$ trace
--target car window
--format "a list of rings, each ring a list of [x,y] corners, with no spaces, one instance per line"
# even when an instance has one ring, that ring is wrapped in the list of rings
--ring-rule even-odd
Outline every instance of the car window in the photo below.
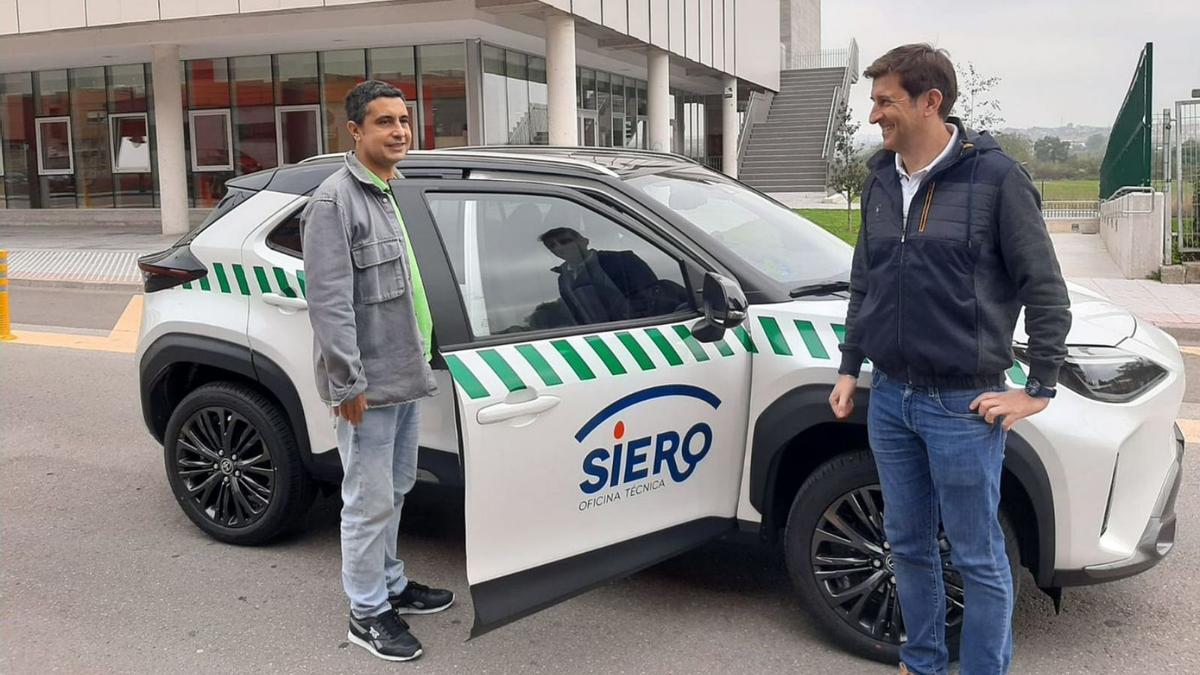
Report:
[[[273,249],[298,258],[303,258],[302,237],[300,227],[300,217],[303,210],[302,207],[273,229],[266,239],[268,246]]]
[[[204,230],[256,194],[258,191],[233,187],[229,187],[226,193],[200,224],[185,234],[173,245],[182,246],[190,243]]]
[[[669,315],[692,308],[680,262],[607,216],[567,199],[541,195],[428,193],[430,209],[452,260],[452,265],[476,337],[607,323]]]
[[[728,178],[706,168],[699,166],[630,176],[626,180],[723,244],[736,255],[777,281],[790,287],[822,281],[848,280],[853,250],[836,237],[791,210]]]

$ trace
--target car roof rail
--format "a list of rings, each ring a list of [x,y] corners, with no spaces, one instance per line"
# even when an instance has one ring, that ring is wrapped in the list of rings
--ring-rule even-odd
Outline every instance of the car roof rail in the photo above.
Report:
[[[458,157],[496,159],[498,155],[504,158],[543,164],[548,163],[567,165],[608,176],[617,177],[617,173],[606,167],[583,160],[549,154],[510,152],[507,148],[528,149],[543,146],[489,146],[494,149],[484,150],[485,145],[467,148],[449,148],[433,150],[412,150],[406,155],[415,158],[427,158]],[[303,159],[297,164],[324,162],[343,157],[345,153],[327,153]]]

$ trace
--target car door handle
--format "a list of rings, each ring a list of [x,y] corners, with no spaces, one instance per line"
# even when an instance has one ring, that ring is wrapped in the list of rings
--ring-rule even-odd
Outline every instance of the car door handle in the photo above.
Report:
[[[522,417],[533,417],[549,410],[559,404],[560,399],[554,396],[544,395],[528,401],[513,403],[503,402],[479,410],[477,414],[478,423],[484,425],[497,423]]]
[[[272,292],[262,294],[265,303],[287,310],[296,311],[303,310],[307,310],[307,302],[304,298],[292,297],[288,297]]]

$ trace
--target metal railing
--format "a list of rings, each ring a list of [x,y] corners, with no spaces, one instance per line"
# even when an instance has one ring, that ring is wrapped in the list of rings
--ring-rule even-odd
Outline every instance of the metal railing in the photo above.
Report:
[[[857,72],[858,49],[856,41],[852,39],[850,45],[845,48],[823,50],[797,53],[789,55],[781,44],[781,70],[793,70],[847,67]]]
[[[1044,219],[1087,219],[1098,218],[1100,214],[1100,204],[1098,200],[1055,200],[1051,201],[1044,201],[1042,205],[1042,214]]]
[[[847,54],[842,82],[834,91],[831,104],[822,151],[822,159],[826,159],[826,184],[828,184],[829,171],[832,167],[831,156],[831,145],[836,134],[835,124],[841,110],[847,103],[852,83],[858,82],[858,48],[856,40],[852,39],[846,50]]]
[[[767,119],[773,100],[774,94],[770,92],[761,92],[753,91],[750,95],[744,115],[742,126],[739,131],[737,156],[739,169],[749,144],[750,135],[754,125],[763,122]]]

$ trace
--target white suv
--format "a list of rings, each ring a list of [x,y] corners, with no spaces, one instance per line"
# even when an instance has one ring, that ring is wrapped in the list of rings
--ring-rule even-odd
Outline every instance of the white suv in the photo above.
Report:
[[[393,182],[436,320],[434,365],[443,394],[423,402],[420,465],[423,479],[465,487],[467,570],[480,633],[741,527],[785,548],[787,565],[803,603],[833,636],[855,652],[894,663],[903,630],[884,550],[882,503],[865,427],[869,391],[861,389],[850,422],[835,422],[826,401],[837,369],[851,248],[755,190],[677,156],[623,150],[506,147],[411,153],[399,168],[407,180]],[[302,517],[318,481],[336,481],[341,473],[330,414],[315,392],[298,219],[311,191],[343,162],[331,156],[234,179],[207,222],[170,249],[141,259],[147,296],[138,353],[144,422],[163,447],[167,478],[182,509],[202,529],[222,542],[264,543]],[[1171,337],[1083,289],[1072,289],[1073,328],[1059,395],[1046,412],[1018,424],[1009,438],[1002,489],[1002,516],[1012,559],[1058,600],[1061,587],[1116,579],[1153,567],[1173,546],[1184,441],[1174,425],[1184,388],[1182,356]],[[563,275],[544,238],[582,235],[601,267],[587,292]],[[961,624],[962,586],[944,543],[951,643]],[[1010,381],[1023,385],[1022,334],[1019,327]]]

